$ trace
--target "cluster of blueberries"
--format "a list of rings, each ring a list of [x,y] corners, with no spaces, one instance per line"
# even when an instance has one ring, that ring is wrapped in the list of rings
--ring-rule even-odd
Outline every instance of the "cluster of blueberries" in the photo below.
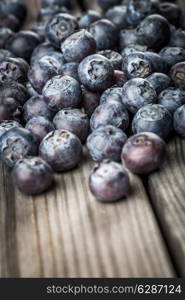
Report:
[[[0,158],[3,163],[12,169],[13,183],[25,194],[37,194],[43,192],[50,187],[53,181],[53,172],[61,172],[73,169],[79,164],[83,156],[82,144],[86,143],[88,151],[93,160],[99,163],[90,174],[89,185],[91,191],[99,201],[117,201],[128,194],[130,186],[127,169],[137,174],[147,174],[160,167],[164,159],[166,146],[165,141],[175,132],[185,138],[185,13],[175,4],[153,0],[97,0],[102,12],[88,10],[77,18],[71,14],[72,3],[68,0],[43,0],[37,21],[30,30],[20,30],[26,15],[26,6],[19,0],[2,0],[0,6]]]

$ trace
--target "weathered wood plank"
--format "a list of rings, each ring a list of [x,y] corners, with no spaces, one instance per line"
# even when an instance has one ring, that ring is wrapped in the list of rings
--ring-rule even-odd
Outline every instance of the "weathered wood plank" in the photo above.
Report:
[[[167,158],[164,164],[161,169],[157,172],[151,175],[149,179],[149,188],[150,194],[153,204],[155,208],[167,240],[173,255],[177,263],[180,272],[182,276],[185,276],[185,177],[184,173],[185,167],[185,141],[177,137],[168,144]]]

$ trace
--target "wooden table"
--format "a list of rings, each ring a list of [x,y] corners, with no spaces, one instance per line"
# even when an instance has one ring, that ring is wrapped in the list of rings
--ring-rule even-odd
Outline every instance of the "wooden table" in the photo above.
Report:
[[[90,171],[94,163],[84,153],[84,159],[80,167],[70,172],[56,175],[56,187],[47,193],[37,197],[27,197],[12,187],[10,172],[4,166],[0,165],[0,277],[168,277],[185,276],[185,141],[175,136],[169,143],[167,159],[161,169],[148,177],[143,179],[137,176],[130,174],[132,190],[128,198],[115,204],[104,205],[97,202],[89,192],[87,181]],[[33,16],[37,10],[36,1],[28,1],[29,5],[36,9]]]

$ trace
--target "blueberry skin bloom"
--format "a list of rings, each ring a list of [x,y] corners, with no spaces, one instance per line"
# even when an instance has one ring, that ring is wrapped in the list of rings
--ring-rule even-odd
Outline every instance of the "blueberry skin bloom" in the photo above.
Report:
[[[29,96],[27,90],[24,85],[21,84],[16,81],[10,79],[10,80],[5,81],[7,82],[0,83],[0,97],[5,98],[13,98],[22,105],[28,100]]]
[[[171,85],[171,79],[168,75],[161,73],[156,72],[147,77],[147,82],[148,80],[151,85],[152,85],[158,95],[161,91],[162,91],[167,88]]]
[[[91,173],[89,179],[89,187],[92,193],[98,201],[105,202],[114,202],[119,200],[127,196],[130,188],[130,183],[128,174],[126,170],[119,163],[110,161],[111,160],[104,160],[104,161],[94,168]]]
[[[115,25],[110,21],[106,19],[103,19],[99,20],[89,26],[89,31],[92,35],[94,38],[96,42],[97,48],[99,50],[113,49],[116,45],[118,38],[118,31]]]
[[[53,46],[57,48],[60,48],[61,44],[67,37],[78,29],[78,23],[76,19],[76,18],[71,15],[64,13],[60,13],[55,15],[49,20],[49,21],[46,27],[46,35],[48,39]]]
[[[174,131],[175,129],[176,133],[183,137],[185,137],[185,104],[181,106],[175,111],[173,119]]]
[[[84,29],[81,30],[72,34],[67,38],[65,40],[61,45],[61,50],[63,54],[66,61],[67,62],[79,62],[84,58],[96,52],[96,42],[91,33]]]
[[[82,143],[86,140],[89,130],[89,120],[88,116],[79,109],[63,109],[56,114],[53,120],[54,126],[55,124],[56,129],[65,129],[70,131],[76,135],[80,139]]]
[[[96,108],[99,104],[100,98],[100,94],[97,92],[93,92],[83,87],[82,90],[82,98],[81,107],[85,112],[88,115],[89,119]]]
[[[123,60],[122,56],[118,52],[111,50],[102,50],[97,53],[107,58],[111,62],[112,66],[114,69],[115,70],[121,70],[122,68],[122,64]]]
[[[152,132],[160,136],[161,138],[166,139],[169,135],[172,130],[172,117],[170,112],[163,106],[159,104],[148,104],[138,110],[138,111],[134,117],[132,124],[132,130],[135,135],[135,133],[146,132]]]
[[[77,107],[80,104],[81,100],[81,88],[79,82],[75,79],[69,76],[57,75],[59,76],[55,76],[47,82],[43,89],[43,94],[44,100],[47,104],[49,108],[50,109],[57,112],[63,108]]]
[[[45,191],[52,185],[54,177],[53,176],[53,171],[49,164],[39,157],[30,157],[28,158],[20,159],[15,165],[12,172],[12,178],[13,182],[18,189],[25,194],[32,195],[40,194],[41,193]]]
[[[39,144],[46,135],[50,132],[56,129],[53,124],[53,123],[44,117],[40,116],[36,117],[34,117],[28,121],[28,122],[25,127],[28,130],[32,133],[33,138],[35,142]]]
[[[151,74],[152,74],[153,70],[152,64],[149,58],[143,53],[139,52],[134,52],[136,53],[130,54],[123,59],[122,69],[125,73],[129,79],[134,78],[145,78]]]
[[[100,19],[101,19],[101,14],[98,12],[94,10],[89,10],[82,15],[78,22],[79,23],[79,27],[82,28],[87,28],[91,25],[90,24],[95,22]]]
[[[21,128],[12,128],[3,134],[0,139],[0,157],[3,163],[4,163],[9,167],[13,167],[18,160],[26,157],[27,156],[31,156],[36,155],[37,151],[37,146],[35,143],[31,134],[28,130]]]
[[[100,104],[102,104],[112,101],[116,101],[122,104],[122,88],[120,87],[113,87],[111,88],[110,88],[104,91],[100,98]]]
[[[78,72],[79,78],[82,84],[88,89],[94,91],[103,91],[113,85],[113,78],[114,72],[112,65],[108,59],[100,55],[96,54],[87,57],[81,61],[78,68]]]
[[[176,111],[176,109],[184,104],[185,104],[185,91],[179,89],[173,88],[175,87],[171,87],[165,90],[160,93],[158,99],[158,103],[162,105],[168,109],[172,114]]]
[[[106,103],[102,104],[97,107],[92,115],[90,120],[90,124],[91,130],[94,130],[101,126],[110,125],[120,128],[124,131],[128,128],[129,124],[129,116],[127,111],[124,105],[115,101],[113,101]]]
[[[120,161],[122,148],[127,139],[127,137],[125,133],[120,129],[111,125],[105,125],[107,126],[102,126],[95,130],[88,136],[87,143],[87,147],[90,154],[93,160],[96,161],[100,162],[104,159],[109,159],[115,161]]]
[[[28,122],[31,118],[41,116],[46,118],[50,120],[52,120],[53,116],[54,116],[54,112],[49,109],[48,106],[44,100],[42,96],[33,96],[27,101],[26,102],[23,107],[23,117],[24,121]]]
[[[139,78],[135,78],[128,81],[127,82],[123,87],[122,93],[123,95],[122,100],[127,109],[134,114],[142,107],[145,105],[157,102],[157,95],[154,88],[153,87],[146,79]]]
[[[39,153],[42,158],[50,164],[54,171],[60,172],[73,169],[73,168],[77,166],[81,160],[82,156],[82,146],[80,141],[78,137],[69,131],[65,130],[55,130],[47,135],[43,140],[40,145],[39,149]]]
[[[165,142],[156,134],[147,132],[143,132],[132,136],[128,139],[124,146],[121,154],[123,165],[125,165],[131,172],[141,174],[146,174],[151,172],[159,168],[163,162],[165,156],[166,148]]]
[[[172,67],[170,72],[170,76],[175,86],[178,88],[185,90],[185,62],[181,62],[176,64]]]
[[[20,59],[16,58],[8,57],[5,60],[1,61],[0,62],[0,82],[4,82],[3,83],[9,80],[12,80],[22,83],[26,82],[27,78],[27,70]]]
[[[185,49],[184,49],[180,47],[165,47],[160,51],[160,55],[163,59],[168,65],[170,67],[171,67],[176,64],[180,62],[181,62],[185,61]]]
[[[7,131],[14,128],[21,127],[23,126],[18,122],[14,120],[6,120],[1,122],[0,123],[0,137]]]

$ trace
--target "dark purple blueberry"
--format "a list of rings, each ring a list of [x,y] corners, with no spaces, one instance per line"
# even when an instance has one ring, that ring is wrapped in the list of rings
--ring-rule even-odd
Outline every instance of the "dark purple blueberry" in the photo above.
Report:
[[[177,109],[174,114],[173,119],[173,124],[175,132],[179,135],[183,137],[185,137],[185,104],[181,106],[177,108]]]
[[[33,23],[30,29],[30,30],[34,32],[39,36],[40,42],[44,42],[45,40],[45,33],[46,21],[44,20],[40,20],[42,21],[38,21],[34,23]]]
[[[174,113],[176,109],[184,104],[185,104],[185,91],[171,87],[167,89],[162,91],[159,96],[158,99],[158,103],[162,105],[168,109],[172,114]]]
[[[163,162],[165,157],[166,147],[165,142],[157,135],[153,133],[148,132],[144,132],[132,136],[128,139],[123,148],[121,156],[123,164],[128,168],[131,172],[141,174],[146,174],[151,172],[157,169],[161,166]]]
[[[78,23],[75,17],[66,13],[60,13],[55,15],[49,20],[49,21],[46,27],[46,35],[51,44],[55,46],[56,48],[60,48],[61,44],[67,37],[78,29]]]
[[[62,67],[61,69],[62,75],[66,76],[67,75],[74,78],[74,79],[79,80],[78,75],[78,69],[79,63],[73,62],[68,62],[70,63],[65,63]]]
[[[0,21],[0,27],[3,27],[8,28],[14,32],[18,31],[20,28],[20,23],[18,19],[16,18],[17,17],[11,14],[9,14],[5,16],[1,16]]]
[[[26,88],[21,84],[17,82],[12,80],[8,80],[8,81],[1,83],[0,84],[0,97],[5,98],[13,98],[22,105],[28,100],[29,96],[29,95]]]
[[[101,95],[100,100],[100,104],[103,104],[108,102],[115,101],[122,104],[123,103],[122,100],[122,88],[120,87],[113,87],[111,88],[110,88],[104,91],[105,92]]]
[[[116,5],[120,5],[121,4],[123,0],[97,0],[98,5],[104,10],[106,10]]]
[[[147,51],[148,51],[148,47],[144,45],[135,44],[131,44],[129,45],[124,48],[123,49],[121,53],[121,54],[123,58],[127,56],[136,52],[137,54],[137,52],[141,52],[143,53]]]
[[[38,117],[33,117],[33,118],[29,120],[25,127],[28,130],[32,133],[32,137],[33,137],[35,142],[39,144],[46,135],[50,132],[54,130],[55,130],[55,128],[52,122],[45,118],[46,117],[40,116],[36,116]]]
[[[87,10],[80,18],[78,22],[79,24],[79,28],[85,28],[85,29],[89,27],[90,25],[91,24],[95,22],[100,19],[101,19],[101,15],[98,11],[92,10]]]
[[[2,135],[0,139],[0,157],[3,163],[10,167],[13,167],[18,160],[30,155],[30,156],[35,155],[36,155],[37,151],[37,147],[33,139],[31,134],[28,130],[21,128],[14,128],[9,130]]]
[[[144,132],[152,132],[160,136],[161,138],[166,139],[169,135],[172,130],[172,116],[170,112],[163,106],[159,104],[148,104],[138,110],[138,111],[134,117],[132,124],[132,130],[134,134]]]
[[[163,58],[158,54],[154,52],[148,51],[146,52],[145,53],[145,54],[148,58],[150,61],[152,65],[153,69],[154,72],[167,73],[169,68],[167,64]]]
[[[176,64],[172,67],[170,72],[170,76],[175,86],[178,88],[185,90],[185,62],[181,62]]]
[[[57,52],[53,55],[44,56],[37,61],[31,64],[30,68],[28,72],[28,79],[35,90],[40,94],[42,93],[43,88],[47,81],[53,77],[54,76],[61,74],[62,70],[62,62],[64,65],[63,55]],[[54,54],[54,53],[55,52],[51,53]]]
[[[82,61],[79,65],[78,72],[79,78],[82,84],[88,89],[94,91],[103,91],[108,88],[113,84],[113,69],[112,65],[108,59],[101,55],[96,54],[87,57],[84,59]]]
[[[165,17],[170,23],[176,26],[180,25],[179,24],[181,10],[180,9],[176,4],[168,2],[163,2],[165,3],[160,3],[159,8],[159,13]]]
[[[98,106],[95,110],[91,117],[90,122],[91,129],[94,130],[101,126],[110,125],[120,128],[124,131],[128,128],[129,124],[129,116],[127,111],[124,105],[116,101],[112,101],[105,103]]]
[[[53,120],[53,122],[57,130],[63,129],[67,130],[73,133],[80,139],[82,143],[85,142],[86,139],[89,132],[89,119],[87,115],[79,109],[74,109],[64,109],[58,112],[55,116]]]
[[[115,161],[120,161],[121,159],[121,153],[123,146],[127,139],[127,137],[125,133],[120,129],[111,125],[105,125],[107,126],[102,126],[95,130],[88,136],[87,143],[87,147],[90,154],[93,160],[96,161],[100,162],[104,159],[109,159]]]
[[[39,150],[40,155],[44,160],[48,162],[55,171],[60,172],[73,169],[73,168],[77,166],[81,160],[82,156],[82,146],[80,141],[79,138],[69,131],[65,130],[55,130],[47,135],[43,140],[40,145]]]
[[[114,23],[119,30],[127,28],[128,24],[128,23],[126,19],[126,15],[127,7],[124,5],[120,5],[118,6],[114,6],[107,11],[105,15],[105,17],[111,21],[113,23]]]
[[[45,42],[40,44],[33,50],[31,58],[31,63],[34,63],[32,62],[37,61],[44,56],[49,55],[51,54],[49,53],[56,52],[55,48],[49,43],[47,42]]]
[[[89,187],[92,193],[98,201],[105,202],[114,202],[120,200],[128,195],[128,194],[130,187],[130,183],[128,174],[126,170],[119,163],[110,161],[111,160],[104,160],[104,161],[94,168],[91,173],[89,179]]]
[[[11,29],[4,27],[0,27],[0,49],[3,48],[4,48],[6,41],[12,36],[13,36],[14,33],[13,32]]]
[[[17,33],[10,38],[8,40],[6,43],[6,49],[12,52],[17,56],[23,58],[28,61],[29,61],[30,58],[33,51],[38,45],[40,43],[40,39],[38,35],[35,32],[31,31],[21,31]]]
[[[177,47],[185,48],[185,30],[180,29],[176,29],[178,30],[172,32],[171,37],[169,44],[170,46]]]
[[[122,71],[118,70],[115,70],[114,73],[114,86],[117,87],[121,87],[127,82],[127,78],[126,74]]]
[[[68,37],[65,40],[61,45],[61,50],[64,56],[64,59],[68,62],[79,62],[85,57],[95,53],[96,51],[96,42],[92,35],[87,30],[83,29],[72,34]]]
[[[57,112],[63,108],[67,108],[76,107],[80,104],[81,100],[81,88],[79,82],[73,78],[69,76],[57,75],[59,76],[55,76],[47,82],[43,89],[43,94],[45,102],[48,104],[49,109],[50,109]]]
[[[153,71],[153,67],[149,58],[143,53],[139,52],[135,52],[135,53],[129,55],[123,58],[122,70],[123,70],[129,79],[138,77],[139,78],[144,78],[149,76]]]
[[[97,48],[99,50],[113,49],[116,45],[118,38],[118,31],[115,25],[110,21],[106,19],[103,19],[99,20],[89,26],[89,30],[96,42]]]
[[[29,81],[26,83],[26,85],[27,91],[29,95],[29,99],[31,97],[37,97],[41,95],[34,89]]]
[[[161,73],[157,73],[157,72],[152,74],[148,77],[147,78],[147,82],[148,80],[151,85],[155,90],[157,94],[158,94],[171,85],[171,78],[165,74]]]
[[[185,10],[181,10],[180,18],[179,22],[180,28],[183,28],[181,29],[185,30]]]
[[[157,95],[155,90],[151,84],[145,79],[141,78],[135,78],[125,82],[127,83],[123,86],[122,95],[122,101],[128,110],[134,114],[142,107],[145,105],[157,102]]]
[[[139,38],[142,39],[143,44],[146,45],[152,49],[154,49],[159,50],[165,46],[166,46],[169,41],[170,37],[170,26],[167,20],[162,16],[155,14],[153,15],[147,16],[138,26],[136,30]]]
[[[134,26],[136,26],[147,16],[157,12],[157,10],[152,0],[130,0],[127,6],[126,15],[126,19],[128,24]]]
[[[41,116],[46,118],[50,120],[52,120],[54,113],[50,110],[49,110],[48,106],[45,102],[42,96],[34,96],[36,97],[32,97],[24,104],[23,109],[23,117],[24,121],[28,122],[31,119],[35,117]]]
[[[111,63],[114,70],[121,70],[122,66],[123,59],[121,55],[119,53],[112,50],[102,50],[97,53],[107,58]]]
[[[12,14],[16,16],[22,23],[26,17],[27,13],[27,8],[25,3],[23,3],[23,1],[18,0],[15,0],[11,1],[6,1],[5,10],[4,9],[5,14]]]
[[[25,194],[32,195],[40,194],[41,193],[46,191],[52,184],[54,179],[53,172],[53,171],[49,164],[39,157],[30,157],[28,158],[20,159],[15,165],[12,172],[12,178],[13,182],[18,189]]]
[[[62,13],[68,13],[68,9],[66,7],[55,4],[51,4],[53,5],[50,5],[46,7],[41,7],[41,9],[39,11],[38,20],[43,22],[45,23],[49,21],[51,17],[52,17],[57,14]]]
[[[121,53],[124,49],[126,47],[130,45],[139,44],[143,44],[140,41],[141,38],[137,35],[137,33],[135,29],[125,29],[120,31],[119,40],[119,48]]]
[[[8,57],[15,57],[15,55],[11,52],[8,50],[4,49],[0,49],[0,61],[1,61],[7,58]]]
[[[15,98],[5,97],[0,97],[0,121],[7,120],[16,119],[14,120],[19,120],[21,116],[22,111],[22,107],[19,102],[16,101]]]
[[[0,61],[0,82],[4,82],[3,83],[9,80],[14,80],[20,83],[22,83],[26,82],[27,78],[27,71],[21,61],[17,58],[8,57],[2,61]]]
[[[174,64],[185,61],[185,49],[184,49],[180,47],[165,47],[160,51],[160,55],[166,63],[167,63],[169,67],[172,67]]]
[[[5,120],[1,122],[0,123],[0,137],[7,131],[14,128],[21,127],[23,126],[18,122],[14,120]]]
[[[94,92],[90,91],[83,87],[82,90],[82,96],[81,107],[85,112],[88,116],[89,117],[91,117],[92,114],[96,108],[99,104],[100,98],[100,94],[98,92]]]

